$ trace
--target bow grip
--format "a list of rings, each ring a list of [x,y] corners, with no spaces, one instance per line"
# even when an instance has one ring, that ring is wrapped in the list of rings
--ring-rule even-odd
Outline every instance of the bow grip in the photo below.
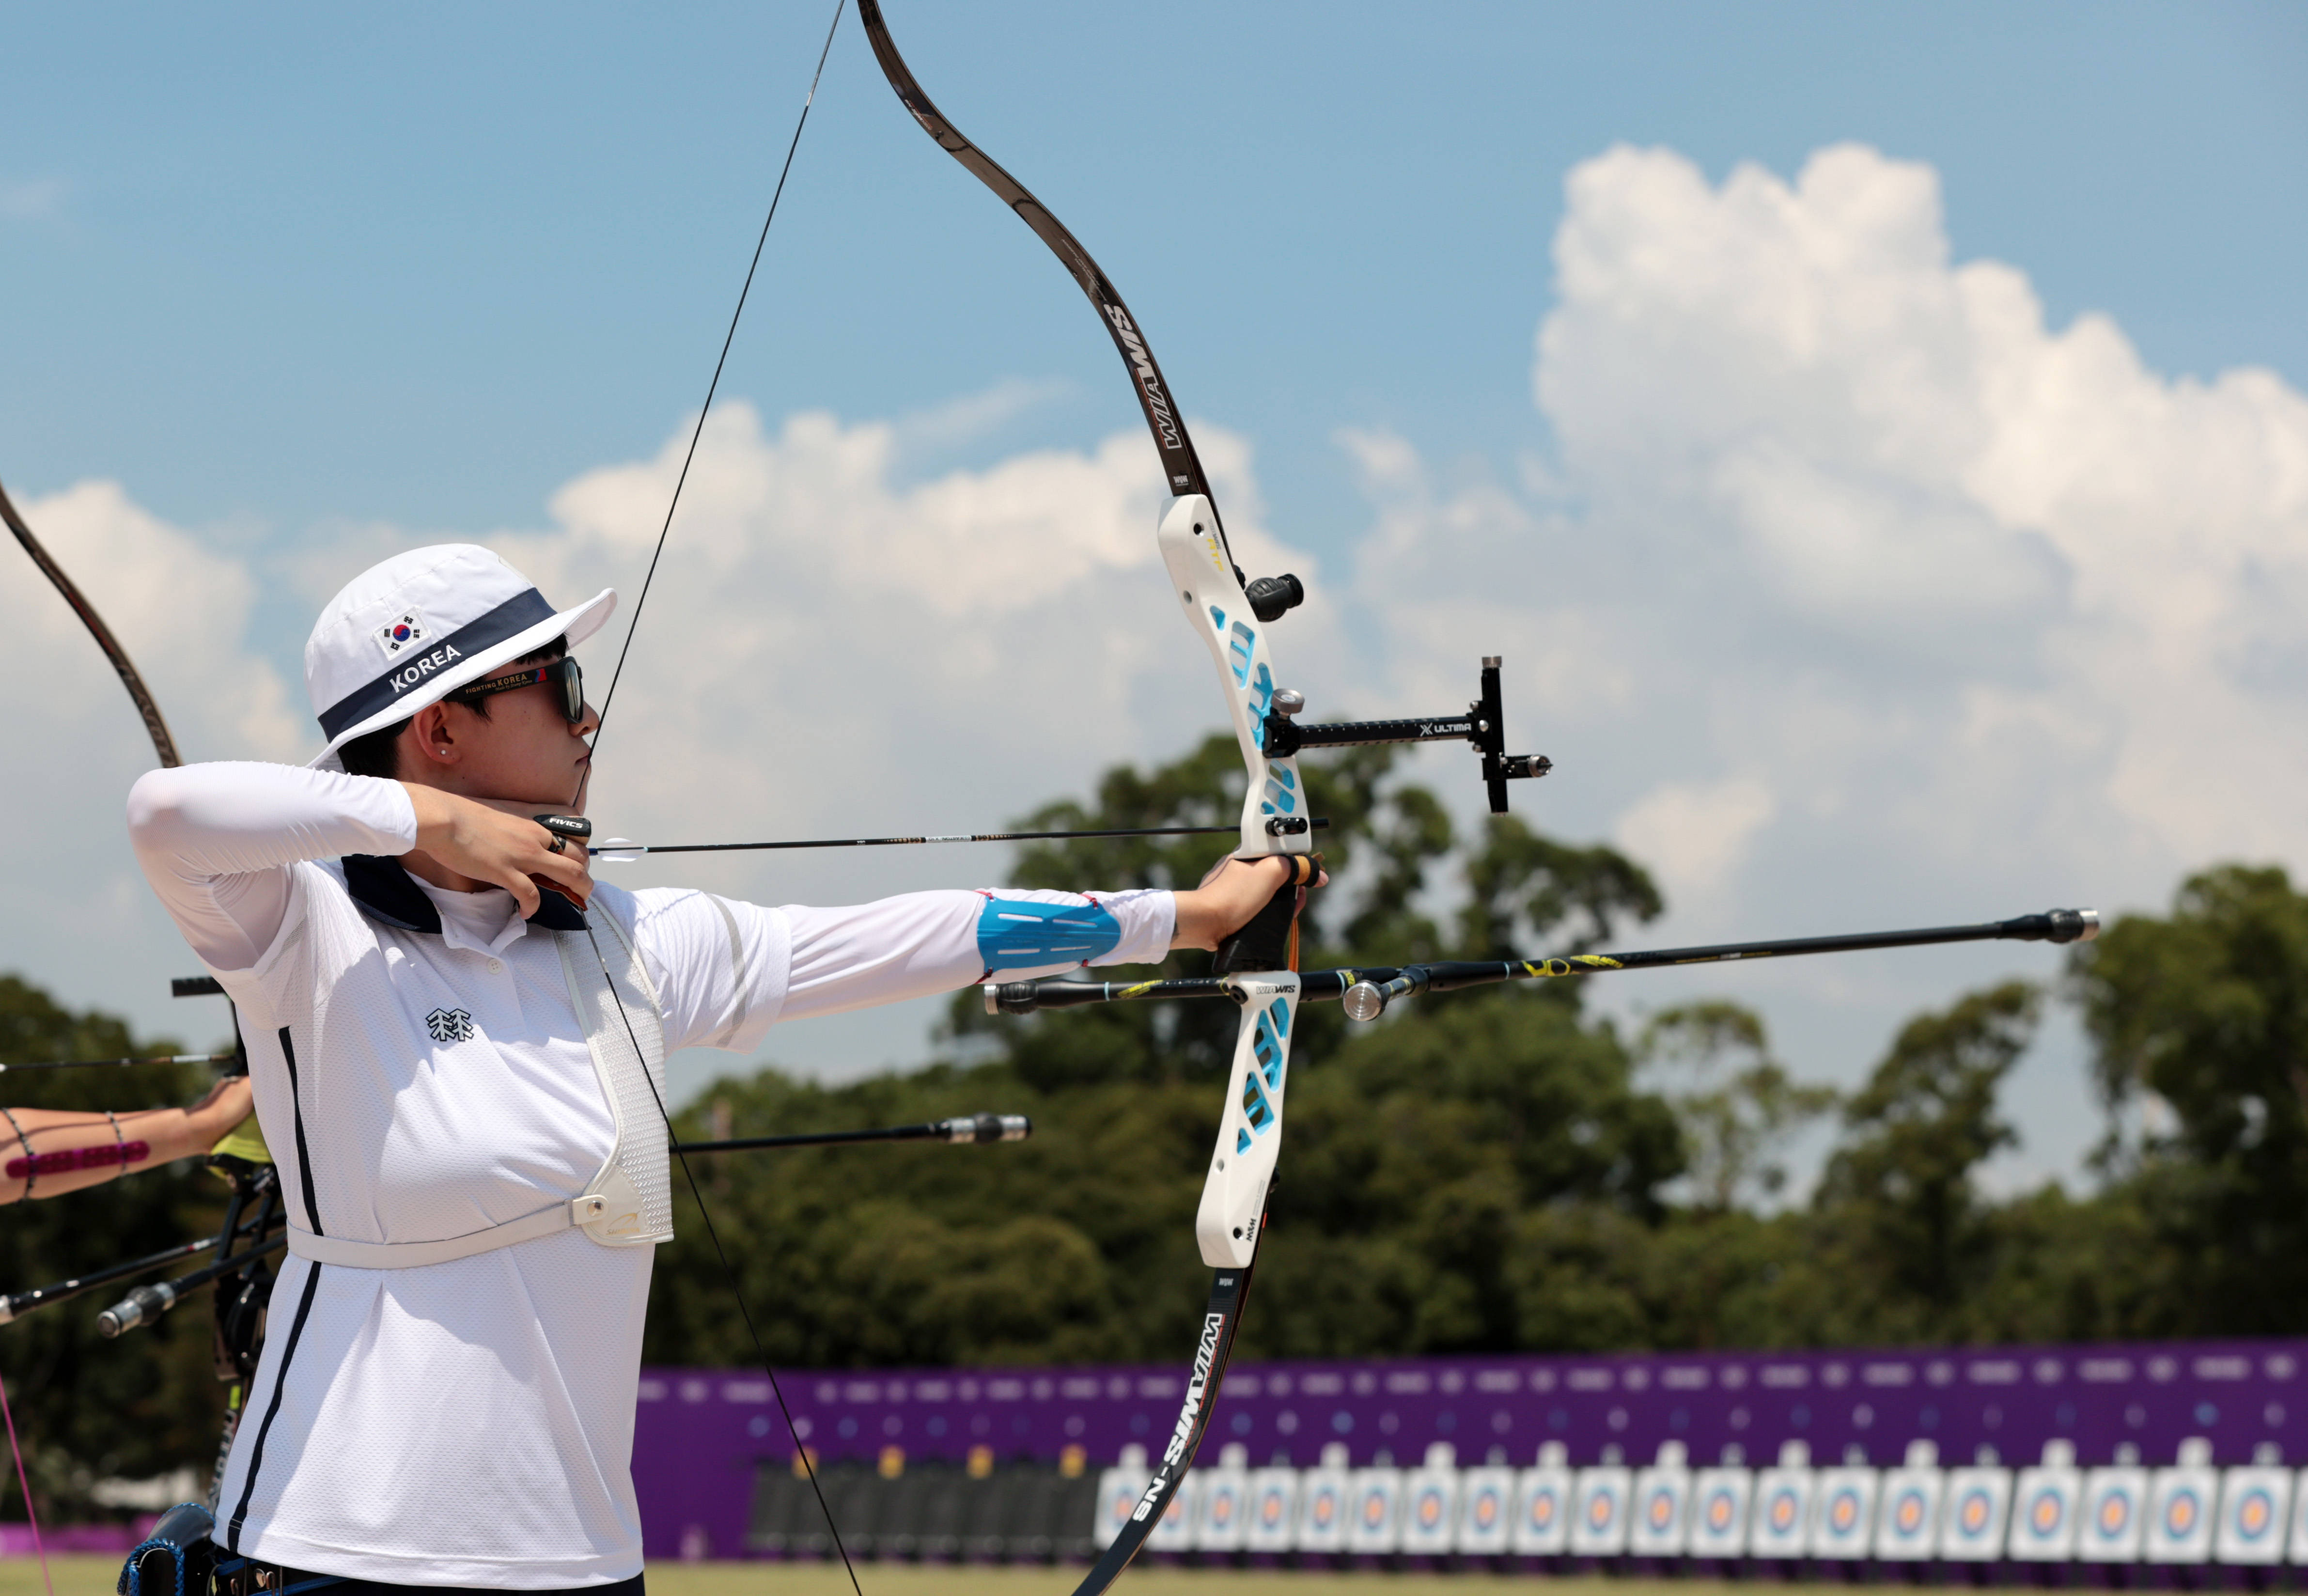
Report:
[[[1321,854],[1267,856],[1281,858],[1291,869],[1285,882],[1265,906],[1236,933],[1221,940],[1213,957],[1213,976],[1288,970],[1296,966],[1296,926],[1299,889],[1316,880],[1322,862]]]

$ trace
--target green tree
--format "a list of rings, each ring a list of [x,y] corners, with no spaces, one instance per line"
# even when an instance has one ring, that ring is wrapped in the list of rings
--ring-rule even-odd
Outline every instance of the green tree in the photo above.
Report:
[[[2308,906],[2278,872],[2227,867],[2191,881],[2168,919],[2128,919],[2076,953],[2067,992],[2081,1003],[2112,1107],[2152,1093],[2173,1107],[2172,1133],[2118,1145],[2097,1189],[2075,1195],[2055,1185],[1999,1201],[1981,1188],[1981,1168],[2016,1140],[1998,1100],[2037,1029],[2045,996],[2026,981],[2002,982],[1911,1019],[1847,1099],[1790,1078],[1752,1011],[1716,999],[1659,1014],[1632,1045],[1585,1009],[1579,979],[1485,988],[1400,1004],[1373,1026],[1349,1026],[1335,1005],[1308,1005],[1292,1053],[1288,1129],[1245,1355],[1352,1356],[1425,1352],[2031,1341],[2296,1330],[2304,1316],[2308,1117],[2301,1094]],[[1236,1015],[1227,1004],[1120,1005],[1022,1019],[986,1017],[974,991],[953,1005],[954,1064],[830,1089],[763,1074],[715,1089],[739,1132],[863,1126],[997,1108],[1035,1115],[1038,1134],[1024,1147],[863,1149],[732,1158],[715,1165],[715,1208],[775,1360],[797,1364],[1174,1359],[1192,1340],[1203,1272],[1190,1235]],[[1592,947],[1658,911],[1658,892],[1635,862],[1495,820],[1461,840],[1431,794],[1396,779],[1388,750],[1363,749],[1324,768],[1325,850],[1337,879],[1307,916],[1305,963],[1367,965]],[[1236,812],[1240,772],[1229,741],[1215,739],[1173,766],[1110,772],[1089,804],[1052,806],[1035,819],[1070,826],[1227,820]],[[661,1255],[649,1355],[714,1363],[750,1357],[699,1226],[685,1212],[682,1238]],[[1130,839],[1036,848],[1021,858],[1021,883],[1076,889],[1198,880],[1217,847]],[[1782,1210],[1788,1138],[1835,1107],[1837,1142],[1809,1201]],[[1670,1094],[1649,1089],[1638,1068],[1683,1071]],[[1425,906],[1456,888],[1463,908],[1440,919]],[[1158,970],[1201,970],[1186,954]]]
[[[2000,1086],[2033,1037],[2041,1009],[2041,992],[2029,983],[2014,980],[1965,996],[1944,1013],[1922,1015],[1906,1024],[1864,1087],[1844,1104],[1846,1139],[1828,1161],[1814,1205],[1840,1235],[1838,1263],[1868,1282],[1857,1298],[1870,1303],[1884,1332],[1927,1337],[1948,1320],[1993,1256],[1986,1206],[1974,1179],[1980,1165],[2017,1139],[1997,1108]]]
[[[1787,1183],[1781,1151],[1804,1127],[1837,1106],[1840,1097],[1832,1088],[1798,1083],[1770,1056],[1764,1022],[1753,1010],[1725,1000],[1705,1000],[1662,1010],[1648,1021],[1636,1049],[1647,1063],[1680,1065],[1697,1075],[1701,1084],[1670,1098],[1680,1124],[1698,1208],[1702,1213],[1727,1214],[1741,1205],[1742,1198],[1776,1199]]]
[[[2150,1094],[2170,1107],[2174,1126],[2106,1149],[2108,1169],[2154,1217],[2155,1252],[2168,1266],[2166,1325],[2195,1333],[2295,1333],[2308,1319],[2308,902],[2279,867],[2227,865],[2192,876],[2179,888],[2169,917],[2126,916],[2071,955],[2071,987],[2096,1048],[2096,1073],[2111,1109],[2120,1114]]]

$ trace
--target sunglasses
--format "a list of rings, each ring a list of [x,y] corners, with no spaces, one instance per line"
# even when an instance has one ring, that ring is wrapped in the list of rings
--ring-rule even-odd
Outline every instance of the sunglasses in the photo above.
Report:
[[[449,701],[469,703],[495,694],[514,691],[535,685],[550,684],[557,687],[560,696],[560,710],[573,726],[584,720],[586,712],[581,672],[574,658],[565,657],[545,665],[525,668],[517,672],[467,686],[445,694]]]

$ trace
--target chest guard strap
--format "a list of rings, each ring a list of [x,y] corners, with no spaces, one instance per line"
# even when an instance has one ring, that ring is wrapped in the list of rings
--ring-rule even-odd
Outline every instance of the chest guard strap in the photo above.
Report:
[[[604,1247],[650,1246],[673,1238],[667,1134],[659,1105],[664,1087],[664,1053],[659,1001],[635,948],[613,916],[602,911],[590,921],[608,933],[597,943],[586,930],[553,932],[573,1007],[616,1125],[616,1144],[581,1195],[518,1218],[460,1236],[426,1241],[371,1242],[314,1235],[291,1223],[287,1231],[289,1252],[313,1261],[368,1270],[417,1267],[452,1261],[576,1228]]]

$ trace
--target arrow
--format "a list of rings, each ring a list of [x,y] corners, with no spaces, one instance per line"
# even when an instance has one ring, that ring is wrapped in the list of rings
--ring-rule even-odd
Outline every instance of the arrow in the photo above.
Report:
[[[590,850],[591,858],[603,863],[630,863],[648,854],[662,854],[962,843],[1005,842],[1161,836],[1239,835],[1238,824],[1098,829],[1069,831],[1030,831],[939,835],[921,835],[731,843],[671,845],[643,845],[612,837]],[[1310,821],[1313,830],[1326,830],[1331,823],[1325,816]]]
[[[90,1060],[46,1061],[0,1065],[0,1074],[21,1071],[108,1067],[131,1067],[142,1065],[218,1064],[236,1062],[239,1056],[232,1051],[201,1055],[184,1055]]]

